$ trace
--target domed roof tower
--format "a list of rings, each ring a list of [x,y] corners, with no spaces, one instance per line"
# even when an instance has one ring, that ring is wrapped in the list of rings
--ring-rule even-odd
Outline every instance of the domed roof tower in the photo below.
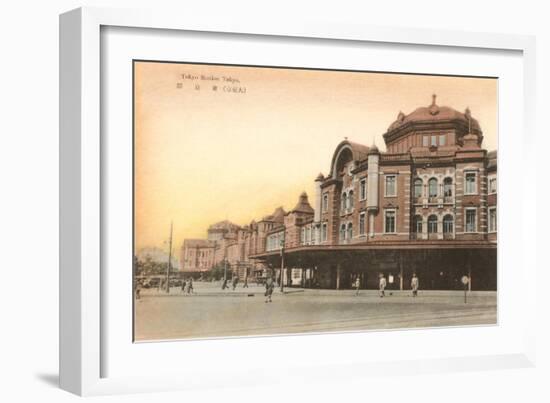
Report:
[[[465,112],[460,112],[448,106],[439,106],[436,101],[436,95],[432,94],[432,102],[429,106],[419,107],[407,115],[400,111],[397,118],[389,127],[387,131],[383,136],[386,145],[390,146],[411,134],[418,134],[424,132],[450,132],[454,133],[455,145],[463,146],[463,137],[469,134],[477,136],[479,147],[483,138],[481,128],[478,121],[471,116],[470,108],[466,108]]]

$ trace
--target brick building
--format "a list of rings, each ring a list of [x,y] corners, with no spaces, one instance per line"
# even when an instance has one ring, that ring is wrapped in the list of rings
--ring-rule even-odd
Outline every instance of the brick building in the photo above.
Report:
[[[314,286],[326,288],[349,288],[358,276],[364,288],[376,288],[379,272],[389,278],[389,288],[407,288],[413,273],[418,273],[424,289],[460,289],[463,274],[470,275],[472,289],[496,289],[497,193],[497,152],[488,152],[482,148],[483,134],[479,124],[468,109],[463,113],[446,106],[437,106],[435,95],[430,106],[418,108],[408,115],[401,112],[383,135],[387,152],[380,152],[375,145],[370,147],[345,140],[336,147],[327,176],[320,175],[315,179],[316,193],[315,208],[296,208],[285,215],[283,225],[268,232],[266,252],[253,254],[252,258],[272,269],[278,277],[281,260],[280,239],[284,239],[284,281],[289,285]],[[307,203],[307,196],[302,194],[299,205]]]
[[[480,125],[467,108],[463,113],[446,106],[438,106],[434,94],[431,105],[418,108],[408,115],[401,112],[383,135],[387,152],[380,152],[376,145],[368,146],[345,140],[336,146],[327,175],[320,174],[315,180],[315,200],[312,208],[305,193],[300,195],[297,205],[287,213],[281,206],[271,214],[242,227],[225,221],[215,224],[208,229],[208,239],[200,250],[207,256],[212,256],[211,266],[226,260],[235,275],[261,277],[272,274],[279,280],[282,263],[285,285],[342,289],[351,287],[358,276],[363,288],[377,288],[379,273],[384,274],[389,281],[388,289],[408,289],[413,272],[418,274],[423,289],[461,289],[461,276],[470,275],[472,289],[496,289],[497,207],[497,156],[495,151],[489,152],[482,147],[483,135]],[[182,267],[187,267],[183,256],[196,256],[186,241],[182,247]]]

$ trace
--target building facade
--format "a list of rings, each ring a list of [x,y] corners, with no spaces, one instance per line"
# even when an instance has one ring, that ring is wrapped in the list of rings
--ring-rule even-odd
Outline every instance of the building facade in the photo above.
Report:
[[[463,113],[449,107],[437,105],[435,94],[430,105],[418,108],[408,115],[401,112],[383,135],[386,151],[382,152],[374,145],[368,146],[345,140],[336,146],[327,175],[320,174],[315,180],[315,200],[312,208],[305,193],[300,195],[297,205],[287,213],[281,206],[270,215],[243,227],[232,224],[231,230],[208,232],[208,240],[215,243],[212,265],[225,258],[240,277],[273,275],[287,285],[341,289],[351,287],[359,276],[362,288],[377,288],[379,274],[386,276],[390,289],[407,289],[413,273],[417,273],[423,289],[460,289],[462,276],[469,275],[472,289],[496,290],[497,202],[497,151],[488,152],[482,147],[483,135],[480,125],[467,108]]]
[[[285,267],[292,272],[284,275],[286,283],[327,288],[350,288],[358,276],[364,288],[376,288],[380,273],[390,280],[390,288],[406,289],[414,272],[418,274],[425,289],[460,289],[462,275],[470,276],[472,289],[496,289],[497,195],[497,152],[488,152],[482,147],[483,135],[480,125],[467,108],[463,113],[437,104],[435,95],[430,106],[418,108],[406,116],[401,111],[383,136],[387,152],[380,152],[375,145],[370,147],[345,140],[336,147],[328,174],[317,176],[315,210],[291,227],[278,234],[285,239]],[[280,249],[252,256],[276,270],[281,262]],[[295,237],[296,230],[301,231],[301,237]]]

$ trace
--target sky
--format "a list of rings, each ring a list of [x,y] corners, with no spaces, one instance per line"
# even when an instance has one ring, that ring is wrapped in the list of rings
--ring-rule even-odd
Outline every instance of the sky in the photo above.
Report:
[[[431,105],[433,93],[439,106],[449,106],[462,112],[469,106],[473,117],[479,121],[484,137],[482,146],[489,150],[497,150],[497,97],[498,83],[497,79],[356,72],[145,62],[134,62],[134,77],[135,249],[154,246],[165,248],[172,221],[174,229],[173,246],[176,251],[185,238],[205,238],[208,225],[226,219],[242,226],[273,212],[276,207],[283,206],[286,210],[294,208],[302,191],[308,193],[310,204],[314,205],[314,181],[319,173],[328,174],[332,155],[337,145],[345,139],[370,146],[374,142],[382,152],[385,148],[382,136],[401,110],[406,115],[418,107]]]

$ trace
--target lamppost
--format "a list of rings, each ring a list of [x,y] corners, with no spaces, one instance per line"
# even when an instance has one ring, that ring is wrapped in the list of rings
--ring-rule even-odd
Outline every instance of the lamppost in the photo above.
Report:
[[[227,258],[224,257],[224,283],[227,279]]]
[[[280,242],[281,250],[281,259],[280,288],[281,293],[285,292],[284,291],[284,256],[285,236],[285,229],[283,229],[283,236]]]
[[[173,226],[173,222],[171,221],[170,231],[169,246],[169,250],[168,263],[166,273],[166,293],[170,293],[170,276],[171,268],[172,248],[172,244]]]

